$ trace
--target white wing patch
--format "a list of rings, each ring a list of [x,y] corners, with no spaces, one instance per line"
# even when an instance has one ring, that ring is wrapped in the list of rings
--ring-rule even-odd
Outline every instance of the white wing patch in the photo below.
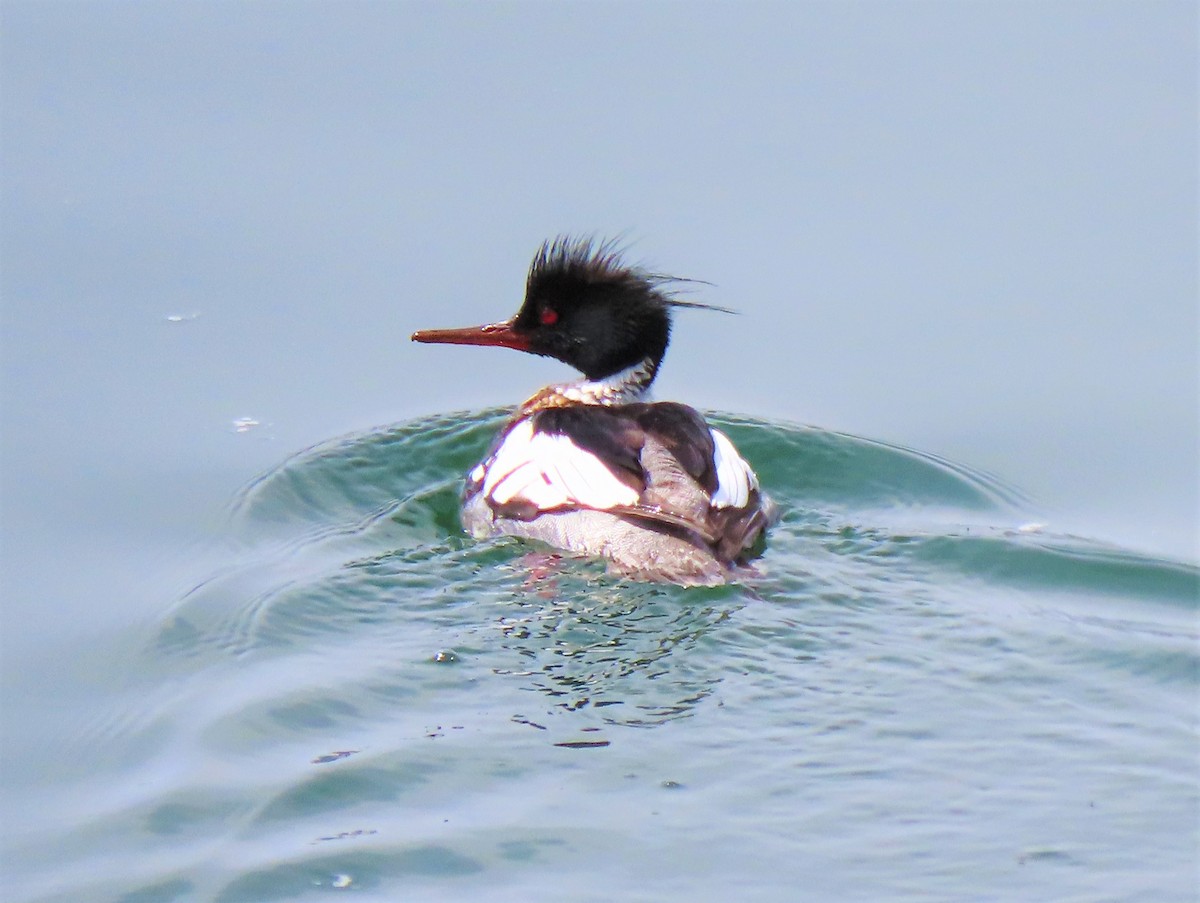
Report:
[[[528,501],[543,511],[571,505],[603,510],[617,506],[637,504],[639,493],[619,480],[597,456],[576,446],[567,436],[533,432],[533,422],[527,418],[512,428],[487,465],[482,492],[494,503],[503,504],[516,500]]]
[[[714,465],[718,483],[716,491],[712,494],[711,503],[714,507],[726,507],[741,508],[748,504],[750,491],[759,487],[758,480],[749,465],[739,454],[729,439],[720,430],[710,429],[714,442]]]

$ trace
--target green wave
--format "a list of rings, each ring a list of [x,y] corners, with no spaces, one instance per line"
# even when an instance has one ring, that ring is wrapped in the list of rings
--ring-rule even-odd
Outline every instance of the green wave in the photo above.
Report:
[[[457,519],[463,473],[477,462],[509,412],[490,410],[433,416],[334,440],[301,452],[251,483],[232,506],[232,532],[243,544],[237,561],[185,599],[171,625],[177,636],[226,648],[304,643],[318,633],[352,632],[363,620],[386,622],[400,592],[409,617],[433,617],[448,600],[493,599],[523,592],[537,567],[522,559],[546,551],[510,538],[479,542],[464,535]],[[850,599],[886,599],[895,586],[948,588],[968,582],[995,593],[1068,594],[1165,603],[1191,612],[1197,609],[1200,568],[1135,554],[1079,539],[1022,529],[1021,495],[993,478],[920,452],[833,432],[725,414],[711,416],[734,439],[784,513],[753,576],[744,587],[717,591],[717,598],[761,598],[795,602],[814,594]],[[561,585],[588,598],[621,586],[621,597],[642,605],[648,595],[694,600],[705,594],[673,587],[642,586],[607,576],[599,563],[567,559],[554,571]],[[211,621],[207,628],[194,629],[196,619]]]
[[[1001,778],[1041,762],[1050,788],[1076,772],[1083,752],[1114,776],[1148,753],[1158,757],[1164,787],[1192,768],[1191,715],[1200,678],[1195,622],[1200,569],[1029,526],[1020,494],[984,474],[916,451],[809,427],[715,414],[784,510],[754,575],[740,585],[686,589],[613,577],[598,560],[561,559],[512,538],[478,542],[463,534],[457,516],[463,474],[479,459],[508,412],[494,410],[426,418],[337,439],[299,453],[253,482],[234,502],[217,570],[178,602],[134,669],[142,682],[86,741],[122,764],[105,778],[125,792],[96,794],[93,812],[68,833],[67,845],[149,851],[119,877],[151,898],[269,899],[355,886],[391,894],[425,875],[492,875],[514,836],[503,812],[531,795],[551,799],[585,762],[620,784],[633,770],[673,779],[676,761],[695,760],[685,774],[720,774],[741,797],[773,799],[761,779],[785,757],[788,783],[798,778],[843,818],[839,788],[859,786],[870,801],[909,786],[903,758],[917,756],[937,793],[945,773],[967,788],[980,767]],[[430,812],[431,800],[462,801],[470,824],[500,814],[491,828],[408,830]],[[90,870],[77,866],[69,899],[107,899]],[[782,821],[762,825],[762,842],[794,828],[790,803]],[[558,840],[531,830],[515,837],[521,850]],[[179,838],[192,838],[206,866],[192,870]],[[211,869],[209,844],[238,853]],[[1002,796],[980,784],[984,810]]]

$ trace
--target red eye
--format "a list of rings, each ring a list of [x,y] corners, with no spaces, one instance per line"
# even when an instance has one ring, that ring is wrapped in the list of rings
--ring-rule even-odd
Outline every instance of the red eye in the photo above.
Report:
[[[542,325],[547,325],[547,326],[555,324],[559,318],[557,311],[551,308],[543,308],[540,313],[540,321]]]

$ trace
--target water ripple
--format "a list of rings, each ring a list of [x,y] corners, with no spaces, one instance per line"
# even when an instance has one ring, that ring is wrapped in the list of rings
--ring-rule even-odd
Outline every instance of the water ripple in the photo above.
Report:
[[[145,679],[86,735],[106,762],[104,791],[86,787],[87,814],[54,840],[57,878],[31,900],[291,900],[333,891],[488,898],[507,881],[535,896],[586,897],[591,875],[621,897],[671,895],[651,850],[666,837],[742,885],[714,883],[713,894],[754,893],[750,873],[803,880],[859,862],[856,874],[882,899],[897,889],[896,863],[948,900],[975,869],[1027,892],[1014,869],[1057,868],[1054,897],[1088,896],[1093,876],[1153,836],[1155,875],[1178,874],[1180,851],[1195,839],[1191,707],[1200,679],[1196,624],[1200,569],[1023,526],[1025,499],[995,479],[926,454],[840,434],[728,415],[713,418],[733,437],[784,511],[755,577],[738,586],[687,590],[611,577],[601,562],[566,559],[509,538],[477,543],[461,533],[457,514],[461,475],[481,456],[504,411],[430,417],[329,442],[296,455],[249,485],[231,508],[228,556],[210,577],[176,602],[134,670]],[[1120,809],[1097,834],[1065,815],[1092,799]],[[561,874],[562,857],[574,857],[581,886]],[[134,848],[140,857],[117,868],[105,858]],[[1180,884],[1163,877],[1156,886],[1168,900]],[[593,863],[624,862],[623,878]]]

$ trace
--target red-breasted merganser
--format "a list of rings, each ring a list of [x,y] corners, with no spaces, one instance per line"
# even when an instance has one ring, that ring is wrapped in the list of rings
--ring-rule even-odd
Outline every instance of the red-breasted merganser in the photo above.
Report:
[[[467,475],[462,514],[464,529],[479,538],[502,533],[536,539],[565,550],[609,558],[623,573],[685,584],[724,584],[761,546],[762,537],[775,518],[775,506],[761,491],[755,474],[724,433],[709,427],[701,413],[684,404],[645,400],[668,345],[672,307],[707,307],[676,299],[663,286],[678,280],[624,264],[612,244],[560,237],[541,246],[530,267],[523,306],[509,321],[477,327],[418,331],[411,336],[416,342],[498,346],[555,358],[580,370],[583,379],[546,387],[524,402],[499,434],[482,462]]]

